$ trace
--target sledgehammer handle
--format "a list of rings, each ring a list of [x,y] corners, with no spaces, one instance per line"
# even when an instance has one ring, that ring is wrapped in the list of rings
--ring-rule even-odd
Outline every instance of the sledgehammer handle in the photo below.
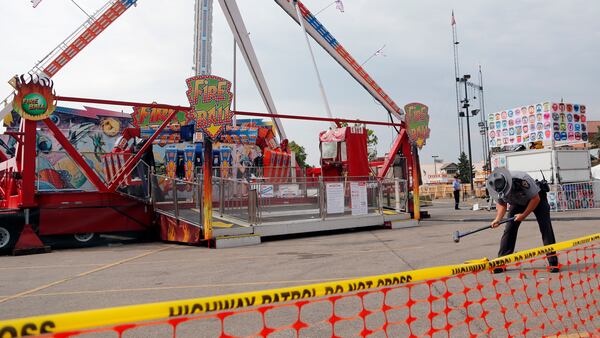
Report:
[[[515,220],[515,217],[510,217],[512,218],[508,218],[499,222],[498,224],[500,225],[501,224],[507,223]]]
[[[491,225],[487,225],[487,226],[479,228],[465,232],[460,234],[460,237],[462,237],[475,233],[492,228]]]
[[[487,225],[487,226],[479,228],[460,234],[460,237],[462,237],[475,233],[492,228],[492,226],[491,225]],[[506,219],[499,222],[499,224],[502,224],[507,223],[514,220],[516,218],[512,217],[507,219]]]

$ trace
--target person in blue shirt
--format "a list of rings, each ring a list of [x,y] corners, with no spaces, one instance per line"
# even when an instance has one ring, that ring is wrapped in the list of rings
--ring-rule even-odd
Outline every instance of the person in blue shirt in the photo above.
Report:
[[[460,194],[461,184],[457,174],[454,178],[453,185],[453,192],[455,204],[455,210],[459,210],[459,206]]]
[[[515,219],[507,223],[500,243],[499,257],[514,253],[518,229],[520,225],[531,213],[535,214],[544,245],[550,245],[556,243],[550,216],[550,207],[547,200],[545,189],[541,189],[537,182],[527,173],[519,171],[509,171],[505,168],[496,168],[487,179],[487,186],[491,194],[497,201],[497,215],[490,225],[494,228],[498,227],[508,208],[509,216]],[[546,255],[549,263],[549,271],[553,273],[559,272],[558,259],[555,252],[551,252]],[[494,273],[499,273],[504,271],[503,267],[494,268]]]

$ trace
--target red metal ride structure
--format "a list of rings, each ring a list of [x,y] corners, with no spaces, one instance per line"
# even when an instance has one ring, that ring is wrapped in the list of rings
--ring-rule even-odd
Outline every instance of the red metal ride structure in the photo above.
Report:
[[[139,161],[139,156],[132,156],[112,180],[103,180],[86,161],[48,115],[33,117],[21,114],[20,130],[10,134],[17,140],[16,155],[0,164],[0,223],[1,231],[8,232],[8,239],[1,249],[9,250],[13,248],[18,251],[27,251],[44,247],[38,236],[73,235],[83,243],[92,239],[96,233],[136,231],[147,231],[153,222],[152,209],[146,204],[118,193],[118,189],[133,169],[133,163]],[[55,191],[43,192],[36,189],[37,142],[36,133],[42,122],[47,127],[63,149],[77,165],[96,191]],[[51,81],[30,76],[29,83],[23,75],[17,82],[17,92],[14,103],[31,102],[27,95],[43,94],[49,107],[54,106]]]
[[[410,179],[415,171],[420,172],[418,154],[413,151],[406,129],[406,124],[403,118],[403,111],[341,44],[300,0],[274,0],[292,19],[298,23],[302,20],[307,33],[327,52],[362,86],[385,108],[390,116],[400,119],[400,125],[398,129],[398,134],[388,154],[377,172],[377,177],[381,178],[386,177],[389,170],[395,163],[400,162],[404,178],[408,179],[409,184],[408,188],[412,191],[415,181]],[[334,162],[337,167],[348,165],[348,160],[346,164],[334,159],[325,161],[325,166],[331,166]],[[404,157],[404,161],[395,161],[398,154]],[[418,161],[412,161],[415,156]],[[295,6],[300,10],[297,12]],[[301,19],[297,14],[299,11]]]
[[[120,187],[132,184],[131,176],[132,172],[160,134],[168,125],[178,111],[188,111],[190,107],[105,100],[62,97],[55,97],[49,79],[127,9],[135,4],[137,0],[110,0],[102,9],[45,58],[30,72],[31,76],[19,78],[16,84],[18,103],[35,99],[27,99],[27,88],[38,86],[34,93],[49,98],[43,102],[50,113],[32,117],[22,113],[19,129],[7,132],[16,142],[16,149],[12,157],[0,152],[0,252],[16,251],[23,252],[45,248],[41,238],[58,235],[69,235],[81,242],[91,241],[97,233],[144,231],[154,229],[154,215],[151,204],[143,200],[137,200],[120,192]],[[110,153],[103,156],[104,175],[99,174],[86,160],[50,117],[54,100],[164,109],[171,111],[140,148],[132,150],[129,140],[140,137],[140,128],[125,128],[122,139]],[[73,190],[69,191],[40,191],[36,189],[37,175],[37,130],[41,127],[46,128],[94,188],[94,191]],[[307,31],[327,51],[394,116],[401,117],[402,111],[308,10],[299,0],[298,5],[307,24]],[[241,115],[318,120],[339,123],[365,123],[389,125],[400,128],[398,137],[377,176],[384,178],[397,153],[405,156],[407,177],[419,167],[412,162],[413,155],[403,120],[399,124],[338,119],[329,119],[242,112],[234,112]],[[258,140],[257,144],[267,154],[276,154],[278,164],[290,159],[286,144],[276,145],[271,131]],[[344,137],[360,139],[360,149],[365,148],[366,134],[364,127],[361,131]],[[291,2],[287,0],[275,0],[290,14]],[[362,174],[366,172],[355,165],[347,170],[351,174],[357,170]],[[11,105],[3,108],[3,114],[12,110]],[[358,161],[349,161],[346,165],[351,166]],[[35,112],[37,103],[31,109]],[[348,127],[351,134],[354,127]]]
[[[38,236],[63,235],[73,235],[80,242],[92,241],[96,232],[131,231],[146,230],[152,224],[151,214],[146,205],[127,198],[117,192],[118,182],[107,184],[95,172],[49,117],[41,119],[21,118],[19,130],[4,132],[16,141],[15,153],[8,155],[0,150],[0,224],[0,253],[11,252],[29,252],[46,248]],[[11,100],[13,94],[20,95],[18,91],[26,84],[37,85],[39,90],[52,91],[50,79],[128,9],[136,4],[137,0],[110,0],[29,71],[29,78],[23,77],[16,79],[14,84],[17,90],[3,101],[2,117],[9,115],[13,108]],[[36,190],[36,177],[37,129],[42,123],[47,127],[66,152],[97,190],[93,192],[78,191],[41,193]],[[50,106],[55,102],[47,102]]]

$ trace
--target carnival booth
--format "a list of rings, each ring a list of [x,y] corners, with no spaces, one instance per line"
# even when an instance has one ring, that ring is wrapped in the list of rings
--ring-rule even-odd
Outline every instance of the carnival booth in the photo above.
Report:
[[[487,124],[489,144],[494,153],[491,160],[492,168],[505,167],[511,170],[525,171],[537,180],[547,180],[552,190],[548,194],[548,200],[552,210],[588,209],[597,207],[600,196],[600,184],[592,179],[590,155],[586,148],[589,138],[587,127],[587,110],[585,105],[580,104],[543,102],[538,104],[513,108],[489,114]]]

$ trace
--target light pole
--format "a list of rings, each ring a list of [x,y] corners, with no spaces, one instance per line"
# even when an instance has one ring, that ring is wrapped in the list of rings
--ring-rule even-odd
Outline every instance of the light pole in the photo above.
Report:
[[[485,107],[484,96],[483,81],[482,68],[479,64],[479,88],[478,86],[479,91],[481,114],[481,122],[483,123],[484,137],[484,151],[486,160],[485,165],[485,171],[491,171],[491,149],[489,145],[489,135],[488,131],[489,131],[488,125],[486,119]]]
[[[482,116],[482,121],[479,122],[478,125],[480,128],[480,133],[482,136],[483,147],[484,159],[484,170],[488,171],[491,170],[491,151],[489,145],[489,138],[488,131],[489,133],[489,128],[483,117]]]
[[[440,156],[436,155],[432,155],[431,157],[433,158],[434,166],[434,175],[437,175],[437,158]]]
[[[469,172],[471,192],[473,195],[474,191],[473,173],[472,166],[472,153],[470,132],[469,113],[469,108],[470,106],[468,96],[468,80],[472,77],[467,74],[460,78],[456,78],[457,82],[464,82],[465,90],[465,99],[461,102],[463,103],[463,107],[465,111],[460,113],[459,116],[466,117],[467,131],[468,150],[469,164],[468,162],[469,168]],[[480,110],[474,110],[473,113],[477,114]]]

